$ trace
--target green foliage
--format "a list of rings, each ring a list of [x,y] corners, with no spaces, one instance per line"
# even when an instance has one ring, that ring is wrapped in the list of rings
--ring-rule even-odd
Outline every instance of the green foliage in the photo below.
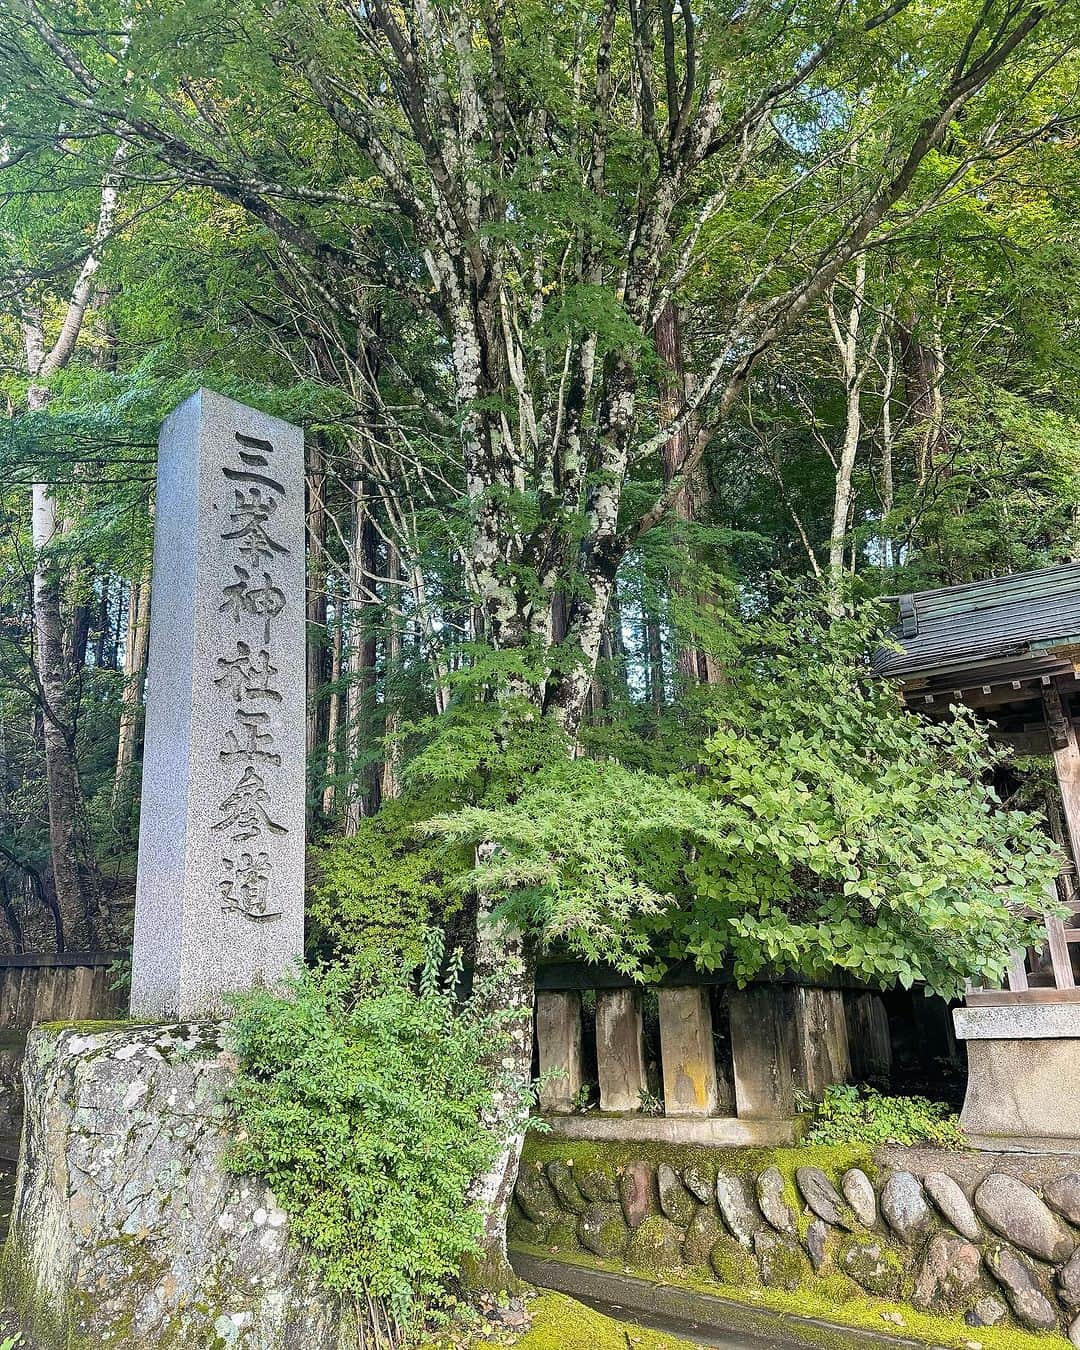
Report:
[[[497,846],[464,883],[504,899],[506,913],[546,943],[560,942],[588,960],[609,960],[624,970],[653,975],[666,958],[692,957],[707,970],[731,961],[738,980],[786,969],[812,976],[840,967],[883,986],[921,982],[947,997],[959,993],[966,978],[998,980],[1010,950],[1034,943],[1037,924],[1024,911],[1039,911],[1060,862],[1038,816],[1002,808],[986,781],[1001,754],[968,713],[935,724],[906,710],[893,687],[871,674],[866,656],[877,639],[873,607],[832,620],[804,595],[717,635],[729,678],[699,701],[700,726],[671,751],[682,767],[665,775],[579,759],[553,758],[508,802],[468,806],[435,819],[427,828],[462,845],[494,840]]]
[[[422,812],[413,800],[387,803],[380,812],[361,821],[353,836],[331,836],[308,854],[313,878],[309,887],[307,912],[310,923],[310,942],[317,950],[343,954],[369,954],[398,959],[409,969],[423,960],[425,940],[432,922],[445,922],[454,903],[447,878],[463,870],[462,852],[441,842],[418,839],[415,825]]]
[[[828,1087],[820,1103],[799,1102],[801,1107],[811,1106],[814,1112],[812,1125],[805,1139],[806,1144],[840,1144],[857,1143],[872,1146],[887,1144],[913,1145],[926,1143],[948,1149],[964,1148],[964,1138],[956,1116],[943,1104],[918,1096],[884,1096],[868,1085],[864,1087],[836,1084]]]
[[[483,1013],[483,992],[461,1005],[453,992],[461,970],[457,960],[440,979],[442,943],[433,938],[418,986],[413,987],[401,976],[352,961],[300,973],[281,996],[260,989],[239,997],[232,1032],[240,1067],[233,1098],[240,1130],[226,1160],[233,1171],[265,1177],[290,1218],[290,1238],[304,1245],[308,1261],[327,1289],[343,1296],[384,1298],[403,1322],[417,1311],[418,1304],[436,1305],[464,1255],[476,1252],[481,1220],[470,1198],[470,1186],[495,1158],[500,1144],[483,1123],[496,1091],[508,1094],[511,1116],[525,1117],[528,1104],[522,1090],[496,1069],[511,1024],[508,1014]]]

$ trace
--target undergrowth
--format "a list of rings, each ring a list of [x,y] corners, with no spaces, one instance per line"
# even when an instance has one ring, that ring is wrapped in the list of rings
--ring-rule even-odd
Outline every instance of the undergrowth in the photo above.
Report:
[[[805,1138],[807,1144],[836,1144],[857,1143],[872,1146],[891,1143],[905,1146],[926,1143],[949,1149],[957,1149],[966,1146],[956,1115],[945,1105],[919,1096],[887,1096],[868,1086],[861,1087],[838,1084],[828,1087],[821,1103],[814,1103],[804,1098],[799,1103],[801,1108],[813,1110],[813,1122]]]
[[[353,960],[297,973],[282,996],[261,989],[239,996],[232,1034],[240,1066],[233,1097],[240,1131],[226,1158],[231,1171],[264,1177],[289,1217],[290,1240],[300,1243],[308,1265],[328,1291],[360,1306],[371,1300],[382,1300],[399,1326],[436,1313],[445,1303],[447,1285],[466,1255],[477,1253],[482,1222],[469,1190],[498,1154],[499,1142],[484,1125],[496,1091],[505,1092],[524,1117],[529,1106],[526,1093],[492,1072],[510,1028],[508,1014],[486,1012],[483,990],[461,1003],[455,993],[461,971],[458,957],[442,972],[442,942],[433,936],[419,980]]]

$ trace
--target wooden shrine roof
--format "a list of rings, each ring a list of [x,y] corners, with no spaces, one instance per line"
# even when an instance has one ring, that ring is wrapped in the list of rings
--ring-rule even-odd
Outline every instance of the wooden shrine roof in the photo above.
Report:
[[[873,659],[876,672],[901,680],[906,690],[967,687],[1017,681],[1073,673],[1080,663],[1080,562],[898,597],[899,622],[894,632],[895,649],[881,648]]]

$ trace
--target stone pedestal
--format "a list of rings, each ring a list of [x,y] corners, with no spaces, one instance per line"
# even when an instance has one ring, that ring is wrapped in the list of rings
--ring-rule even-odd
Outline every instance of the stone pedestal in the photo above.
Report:
[[[1049,1003],[964,1007],[953,1011],[957,1037],[966,1044],[968,1059],[968,1087],[960,1120],[969,1142],[976,1148],[1037,1153],[1080,1152],[1080,1003]]]
[[[667,1116],[712,1116],[734,1105],[728,1084],[718,1077],[708,988],[698,987],[659,989],[658,997],[665,1112]]]
[[[643,1028],[639,996],[635,991],[626,989],[598,992],[596,1010],[596,1046],[601,1110],[611,1112],[632,1112],[641,1110],[641,1094],[647,1087]]]
[[[232,1075],[214,1025],[151,1028],[125,1026],[88,1032],[51,1027],[31,1032],[24,1064],[26,1111],[13,1216],[4,1265],[7,1306],[17,1306],[32,1346],[106,1346],[113,1350],[174,1346],[190,1350],[342,1350],[348,1342],[335,1305],[319,1293],[286,1238],[287,1220],[265,1183],[225,1173],[220,1156],[230,1133],[225,1095]]]
[[[752,985],[742,990],[732,989],[729,996],[730,1027],[736,1108],[738,1117],[748,1119],[785,1119],[795,1115],[792,1057],[792,1019],[783,987],[771,985]]]
[[[820,1102],[828,1086],[849,1081],[851,1074],[851,1061],[848,1042],[848,1030],[843,994],[838,990],[794,986],[789,991],[793,1017],[793,1070],[795,1085],[813,1099]]]
[[[573,1110],[582,1085],[582,1029],[580,992],[538,992],[536,1010],[536,1031],[541,1079],[540,1106],[546,1112],[563,1113]]]

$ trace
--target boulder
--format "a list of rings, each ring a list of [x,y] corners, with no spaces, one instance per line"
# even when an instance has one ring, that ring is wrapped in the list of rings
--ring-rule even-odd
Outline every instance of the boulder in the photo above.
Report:
[[[903,1267],[898,1257],[884,1242],[850,1240],[845,1243],[840,1255],[839,1264],[842,1271],[864,1290],[874,1296],[892,1299],[899,1297],[903,1274]]]
[[[596,1165],[575,1166],[575,1181],[584,1198],[590,1202],[617,1203],[619,1199],[618,1184],[615,1175],[603,1167]]]
[[[514,1192],[514,1198],[527,1219],[537,1224],[550,1224],[559,1214],[559,1203],[543,1170],[537,1165],[525,1165],[520,1169]]]
[[[709,1262],[718,1281],[723,1285],[742,1291],[757,1284],[759,1277],[756,1263],[750,1252],[729,1237],[724,1236],[716,1243],[710,1253]]]
[[[1070,1323],[1068,1330],[1068,1339],[1073,1346],[1080,1348],[1080,1317],[1078,1317]]]
[[[1057,1271],[1056,1280],[1060,1301],[1071,1310],[1080,1309],[1080,1249]]]
[[[970,1311],[965,1314],[965,1323],[972,1327],[988,1327],[997,1325],[1006,1317],[1008,1309],[1005,1303],[994,1295],[985,1295],[978,1299]]]
[[[765,1226],[754,1233],[754,1250],[763,1283],[768,1287],[793,1292],[801,1286],[809,1273],[806,1256],[795,1240],[784,1234],[778,1233]]]
[[[1054,1180],[1043,1188],[1043,1198],[1050,1207],[1070,1222],[1080,1226],[1080,1173],[1073,1172]]]
[[[794,1216],[785,1196],[785,1184],[779,1169],[771,1165],[756,1178],[755,1188],[758,1205],[765,1219],[774,1229],[783,1234],[792,1235],[797,1231]]]
[[[982,1266],[982,1258],[978,1247],[964,1238],[950,1233],[940,1232],[933,1236],[928,1245],[916,1278],[912,1302],[916,1307],[926,1311],[949,1312],[957,1310],[958,1306],[978,1285]]]
[[[633,1229],[637,1227],[654,1212],[653,1196],[654,1174],[651,1165],[644,1161],[636,1161],[629,1164],[619,1178],[619,1190],[622,1207],[627,1224]]]
[[[698,1208],[689,1225],[682,1246],[683,1259],[688,1266],[703,1267],[708,1265],[711,1252],[718,1242],[727,1235],[714,1209],[709,1206],[703,1205]]]
[[[905,1244],[912,1245],[927,1231],[932,1221],[932,1215],[919,1180],[911,1172],[899,1171],[891,1174],[885,1182],[881,1196],[881,1211],[890,1227]]]
[[[812,1268],[815,1273],[820,1271],[826,1260],[828,1227],[821,1219],[816,1218],[808,1225],[806,1240],[806,1244]]]
[[[516,1216],[511,1216],[508,1225],[508,1236],[512,1242],[533,1246],[541,1246],[547,1243],[552,1226],[549,1222],[541,1223],[536,1223],[526,1217],[519,1211]]]
[[[1076,1246],[1076,1240],[1033,1190],[1019,1179],[1002,1173],[990,1173],[978,1187],[974,1196],[975,1210],[987,1224],[1010,1243],[1035,1257],[1053,1263],[1063,1262],[1071,1256]]]
[[[693,1218],[697,1207],[694,1199],[683,1184],[675,1170],[665,1163],[660,1163],[657,1169],[657,1185],[661,1211],[666,1218],[685,1229]]]
[[[654,1215],[645,1219],[630,1235],[625,1257],[627,1263],[636,1269],[651,1274],[671,1271],[681,1264],[684,1231],[663,1216]]]
[[[714,1191],[715,1179],[712,1171],[692,1161],[683,1168],[682,1177],[683,1182],[694,1196],[703,1204],[708,1204],[714,1199]]]
[[[560,1253],[572,1253],[582,1250],[578,1235],[578,1218],[570,1213],[559,1218],[552,1224],[542,1245]]]
[[[761,1226],[762,1220],[749,1194],[745,1182],[740,1178],[720,1171],[716,1180],[716,1193],[719,1209],[727,1228],[739,1244],[747,1249],[751,1248],[755,1231]]]
[[[588,1202],[578,1187],[574,1172],[573,1165],[561,1160],[554,1160],[548,1164],[546,1171],[548,1179],[557,1198],[563,1209],[579,1215],[585,1212]]]
[[[853,1227],[851,1211],[833,1184],[822,1170],[816,1167],[804,1166],[796,1169],[796,1183],[807,1205],[814,1214],[828,1224],[849,1229]]]
[[[993,1244],[983,1253],[986,1264],[1005,1293],[1008,1302],[1018,1320],[1025,1326],[1034,1330],[1053,1330],[1057,1325],[1057,1313],[1041,1288],[1030,1262],[1019,1252],[1007,1245]]]
[[[956,1181],[945,1172],[933,1172],[926,1175],[923,1180],[924,1189],[947,1222],[963,1237],[972,1242],[981,1241],[983,1234],[973,1207]]]
[[[873,1185],[865,1172],[858,1168],[852,1168],[845,1172],[841,1180],[841,1190],[844,1197],[859,1223],[867,1228],[872,1228],[876,1225],[878,1216],[876,1195]]]
[[[628,1245],[629,1235],[620,1206],[607,1202],[594,1202],[589,1205],[578,1222],[578,1239],[585,1249],[606,1260],[620,1259],[624,1254]]]

